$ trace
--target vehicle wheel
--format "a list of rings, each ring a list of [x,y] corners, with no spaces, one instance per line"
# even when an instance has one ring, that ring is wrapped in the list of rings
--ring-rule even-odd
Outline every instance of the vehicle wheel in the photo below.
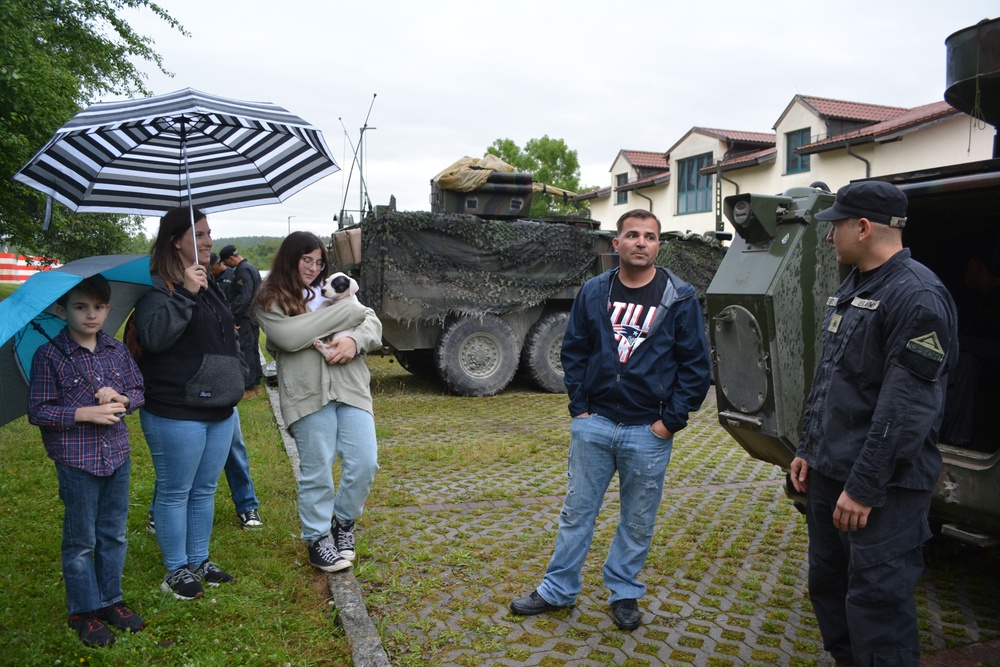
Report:
[[[436,370],[434,354],[434,350],[410,350],[406,351],[394,351],[393,355],[400,365],[403,368],[415,376],[424,379],[437,379],[438,375]]]
[[[533,325],[526,338],[522,353],[522,366],[532,381],[542,390],[552,393],[565,392],[564,375],[561,363],[561,348],[568,320],[568,312],[557,312],[545,316]]]
[[[481,317],[462,317],[448,324],[440,335],[435,353],[436,371],[451,391],[466,396],[489,396],[502,391],[510,382],[517,368],[519,355],[519,342],[513,330],[504,320],[494,315],[488,314]]]

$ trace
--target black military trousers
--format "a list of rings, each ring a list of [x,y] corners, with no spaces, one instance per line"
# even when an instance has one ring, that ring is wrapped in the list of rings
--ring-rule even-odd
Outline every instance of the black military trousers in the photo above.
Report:
[[[241,354],[249,370],[249,378],[244,389],[254,389],[260,382],[264,373],[260,362],[259,341],[259,326],[247,319],[238,323],[239,342]]]
[[[807,521],[809,532],[809,593],[826,648],[839,664],[863,667],[919,667],[919,640],[914,589],[923,569],[921,545],[931,535],[927,519],[931,492],[891,489],[883,506],[871,509],[866,528],[853,532],[840,531],[833,523],[833,514],[844,483],[810,469],[808,481]]]

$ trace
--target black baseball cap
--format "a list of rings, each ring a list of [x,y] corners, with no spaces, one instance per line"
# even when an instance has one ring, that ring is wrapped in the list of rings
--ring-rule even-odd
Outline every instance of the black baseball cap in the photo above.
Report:
[[[905,227],[908,201],[906,195],[894,185],[879,181],[867,181],[848,184],[838,190],[835,203],[829,208],[815,215],[815,219],[823,221],[837,221],[850,218],[861,218],[898,228]]]
[[[235,246],[230,244],[223,247],[219,254],[220,260],[225,261],[231,257],[237,254],[237,250]]]
[[[210,254],[210,261],[209,266],[213,266],[218,262],[220,261],[218,255],[213,252],[213,253]]]

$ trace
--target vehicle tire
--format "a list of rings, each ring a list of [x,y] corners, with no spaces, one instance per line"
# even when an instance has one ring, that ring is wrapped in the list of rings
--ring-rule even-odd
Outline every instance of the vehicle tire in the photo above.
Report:
[[[465,396],[490,396],[502,391],[510,382],[517,369],[520,349],[517,337],[510,325],[495,315],[488,314],[483,316],[462,317],[447,324],[441,334],[435,352],[435,361],[438,374],[452,392]]]
[[[420,350],[394,351],[393,354],[400,366],[413,375],[422,379],[430,379],[437,380],[438,376],[435,363],[434,350]]]
[[[561,348],[568,320],[568,313],[564,312],[549,313],[534,324],[527,335],[522,352],[522,367],[530,378],[541,390],[552,393],[565,393],[564,375],[561,363]]]

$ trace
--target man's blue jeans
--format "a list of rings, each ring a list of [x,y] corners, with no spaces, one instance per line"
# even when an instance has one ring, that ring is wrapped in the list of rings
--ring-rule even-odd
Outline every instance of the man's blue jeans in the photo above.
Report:
[[[360,517],[377,469],[377,444],[373,416],[367,411],[332,400],[319,410],[292,423],[288,429],[295,441],[299,457],[298,508],[302,531],[301,536],[309,544],[328,534],[334,517],[344,525]],[[341,459],[341,475],[339,487],[335,489],[332,468],[337,456]]]
[[[111,476],[102,477],[55,462],[59,486],[59,495],[65,506],[63,526],[62,553],[62,564],[68,611],[70,615],[91,612],[116,603],[122,600],[121,578],[127,550],[126,530],[129,494],[130,462],[128,458]]]
[[[147,441],[156,475],[156,496],[153,508],[157,540],[160,546],[165,566],[170,572],[186,565],[196,567],[207,559],[214,515],[214,498],[219,478],[230,450],[236,413],[223,421],[195,421],[170,419],[156,416],[143,409],[140,413],[140,422]]]
[[[224,467],[225,474],[236,512],[242,514],[259,507],[259,502],[255,494],[254,486],[250,476],[247,448],[242,434],[238,409],[234,409],[235,417],[234,432],[229,454]]]
[[[582,569],[592,541],[597,517],[613,475],[618,471],[620,486],[620,516],[619,523],[603,568],[604,581],[610,592],[609,603],[624,599],[639,599],[645,594],[645,587],[637,578],[645,563],[653,536],[657,512],[662,496],[665,473],[671,457],[673,438],[661,438],[654,434],[649,425],[620,425],[596,414],[586,417],[572,419],[568,467],[568,487],[560,518],[554,552],[538,592],[550,604],[564,606],[573,605],[582,586]]]

